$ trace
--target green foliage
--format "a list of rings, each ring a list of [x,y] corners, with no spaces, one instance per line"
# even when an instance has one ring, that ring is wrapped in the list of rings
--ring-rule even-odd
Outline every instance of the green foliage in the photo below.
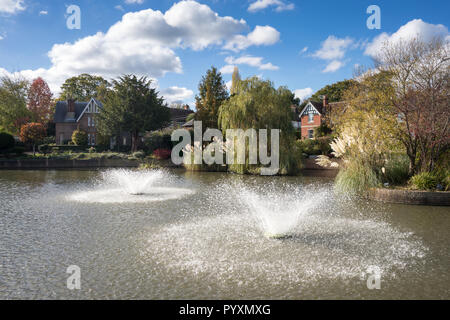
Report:
[[[196,108],[197,110],[196,119],[203,122],[203,128],[217,128],[218,122],[218,113],[222,103],[228,99],[229,95],[224,81],[221,74],[215,67],[211,67],[203,77],[198,87],[199,94],[196,98]]]
[[[196,115],[196,113],[192,113],[188,115],[186,119],[186,122],[188,122],[194,119],[195,119]]]
[[[314,134],[315,137],[324,137],[329,135],[332,133],[332,129],[325,123],[321,123],[321,125],[315,129]]]
[[[79,101],[88,101],[92,98],[100,98],[99,95],[101,88],[109,88],[110,85],[108,81],[99,76],[94,76],[87,74],[81,74],[81,75],[67,79],[61,87],[61,92],[59,100],[66,100],[70,98]]]
[[[92,147],[91,146],[88,150],[89,153],[91,154],[96,153],[96,148]]]
[[[408,181],[409,177],[409,159],[405,155],[401,154],[400,155],[391,155],[389,159],[386,162],[385,167],[385,173],[381,173],[381,177],[383,181],[388,183],[391,185],[403,185]]]
[[[0,152],[2,152],[6,151],[6,150],[14,147],[15,143],[14,137],[10,134],[5,132],[0,132]]]
[[[156,149],[172,149],[171,133],[162,131],[156,131],[147,135],[144,141],[144,149],[148,154],[152,154]]]
[[[161,129],[169,123],[171,115],[163,99],[155,89],[151,87],[152,82],[145,77],[139,78],[133,75],[125,75],[113,81],[113,90],[105,93],[103,104],[104,105],[97,117],[98,130],[102,135],[109,136],[119,136],[121,132],[130,132],[132,137],[132,151],[137,151],[139,140],[139,135],[148,131],[152,131]]]
[[[239,70],[237,66],[235,66],[234,69],[232,76],[232,83],[231,87],[230,92],[231,95],[238,94],[238,85],[240,80],[241,82],[241,77],[239,73]]]
[[[87,146],[88,144],[88,136],[86,132],[82,130],[75,130],[72,135],[72,142],[77,146]]]
[[[38,151],[43,154],[45,155],[51,152],[52,149],[51,148],[48,144],[43,144],[38,146]]]
[[[357,84],[357,81],[350,79],[352,80],[346,80],[340,81],[330,85],[326,85],[325,87],[319,90],[311,96],[310,100],[320,102],[322,102],[322,96],[326,95],[329,102],[338,102],[343,101],[345,91],[349,89],[353,86]]]
[[[145,157],[145,153],[142,151],[138,151],[136,152],[135,152],[131,155],[135,158],[139,159],[143,159]]]
[[[341,193],[346,193],[354,195],[360,195],[364,194],[371,188],[377,187],[380,185],[380,181],[377,176],[376,172],[371,168],[364,164],[360,162],[354,161],[356,162],[350,162],[348,166],[340,170],[336,178],[335,185],[336,190]]]
[[[439,178],[434,173],[426,172],[422,172],[412,177],[409,182],[412,188],[420,190],[435,190],[439,182]]]
[[[239,82],[238,89],[239,94],[233,96],[220,106],[218,123],[221,129],[225,134],[227,129],[241,129],[245,130],[250,129],[280,129],[280,167],[286,174],[292,174],[296,172],[300,162],[299,153],[293,152],[294,148],[295,134],[291,121],[292,117],[292,112],[290,107],[292,103],[292,92],[286,88],[282,87],[275,89],[272,82],[260,80],[256,76]],[[245,164],[235,165],[229,165],[229,170],[238,173],[247,173],[255,170],[254,165]]]
[[[304,153],[308,155],[328,155],[332,152],[330,144],[332,142],[332,138],[330,137],[320,137],[322,138],[312,139],[299,140],[298,139],[297,144],[300,149],[302,153]]]
[[[27,107],[27,95],[29,86],[29,82],[20,78],[15,79],[4,76],[0,78],[0,130],[4,130],[14,134],[19,134],[22,125],[26,124],[30,118],[31,114]]]

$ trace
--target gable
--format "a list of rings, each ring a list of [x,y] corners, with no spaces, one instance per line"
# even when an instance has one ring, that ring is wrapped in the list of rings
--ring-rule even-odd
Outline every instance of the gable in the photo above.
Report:
[[[85,107],[81,114],[78,117],[76,121],[79,122],[83,115],[86,114],[97,114],[100,112],[100,108],[102,107],[101,103],[97,100],[93,98],[89,101],[89,102]]]
[[[300,114],[300,118],[307,115],[313,113],[311,114],[317,115],[321,115],[321,113],[318,109],[318,107],[314,106],[314,104],[310,102],[308,102],[308,103],[305,107]]]

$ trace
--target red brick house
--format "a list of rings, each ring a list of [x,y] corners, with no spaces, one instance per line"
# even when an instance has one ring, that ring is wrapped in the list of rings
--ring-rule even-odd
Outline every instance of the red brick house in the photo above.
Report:
[[[56,105],[54,118],[56,134],[56,143],[60,145],[67,144],[67,142],[71,140],[73,132],[78,129],[85,131],[88,135],[88,145],[96,145],[97,131],[96,129],[95,116],[103,106],[101,102],[93,98],[88,102],[78,102],[73,100],[59,101]]]

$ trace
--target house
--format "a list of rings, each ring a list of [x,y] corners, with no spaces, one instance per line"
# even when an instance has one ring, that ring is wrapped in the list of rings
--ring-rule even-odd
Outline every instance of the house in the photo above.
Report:
[[[337,110],[345,110],[345,103],[341,102],[329,103],[327,96],[323,96],[323,102],[309,101],[302,111],[301,111],[299,116],[300,120],[301,132],[301,139],[313,139],[315,129],[324,123],[332,124],[332,120],[333,116]]]
[[[73,132],[78,129],[85,131],[88,135],[88,144],[92,146],[96,145],[97,133],[95,118],[95,114],[97,114],[103,106],[101,102],[93,98],[88,102],[80,102],[70,99],[66,101],[59,101],[56,105],[54,118],[56,143],[60,145],[66,144],[71,141]]]
[[[54,115],[56,144],[61,145],[66,144],[71,141],[73,132],[78,129],[85,131],[88,135],[88,144],[91,146],[95,146],[97,141],[97,129],[95,121],[95,115],[99,113],[101,108],[103,108],[103,104],[96,99],[92,98],[89,102],[80,102],[73,100],[61,101],[57,102]],[[193,112],[187,105],[180,109],[170,108],[171,118],[170,127],[177,127],[183,125],[186,121],[187,116]],[[117,146],[131,146],[131,136],[128,132],[124,132],[119,138],[119,142],[115,137],[111,138],[110,146],[111,150]]]

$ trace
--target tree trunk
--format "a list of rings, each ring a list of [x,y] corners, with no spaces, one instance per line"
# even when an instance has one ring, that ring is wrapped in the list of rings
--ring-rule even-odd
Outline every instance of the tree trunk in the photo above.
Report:
[[[33,156],[35,156],[35,144],[33,144]]]
[[[132,146],[131,151],[134,152],[138,151],[139,143],[139,132],[135,131],[133,132],[132,133]]]

